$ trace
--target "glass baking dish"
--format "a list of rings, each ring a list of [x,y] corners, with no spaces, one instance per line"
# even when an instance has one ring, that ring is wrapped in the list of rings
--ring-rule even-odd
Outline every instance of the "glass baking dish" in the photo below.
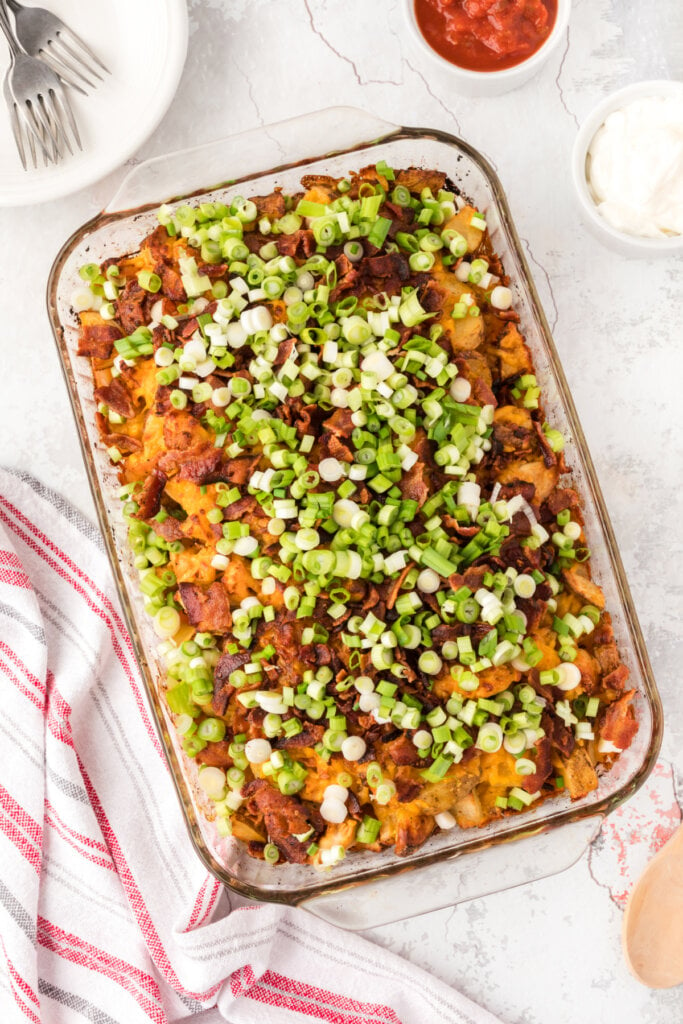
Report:
[[[569,391],[500,183],[487,161],[465,142],[439,131],[399,127],[352,108],[332,108],[193,149],[150,160],[132,170],[105,211],[79,229],[63,247],[52,268],[48,289],[49,312],[79,432],[88,475],[133,643],[193,843],[208,869],[235,891],[254,899],[302,905],[314,913],[347,928],[360,929],[419,914],[551,874],[572,865],[595,835],[605,815],[634,793],[650,772],[660,747],[662,728],[661,705],[613,533]],[[594,574],[604,589],[620,650],[638,693],[635,706],[640,726],[632,745],[590,795],[572,805],[566,797],[551,800],[523,814],[489,824],[485,829],[443,832],[404,859],[387,850],[380,854],[352,854],[325,874],[307,866],[284,864],[275,869],[248,856],[240,842],[218,837],[211,817],[211,806],[197,785],[196,766],[183,754],[158,687],[163,673],[156,654],[157,639],[142,606],[118,499],[116,474],[97,435],[90,362],[77,355],[77,319],[69,303],[81,264],[136,251],[142,238],[156,226],[156,207],[192,196],[208,201],[221,201],[238,186],[242,195],[269,193],[276,185],[296,192],[302,173],[342,174],[382,159],[396,167],[419,165],[444,170],[485,213],[494,246],[509,274],[522,329],[532,352],[550,420],[565,434],[571,483],[582,497]]]

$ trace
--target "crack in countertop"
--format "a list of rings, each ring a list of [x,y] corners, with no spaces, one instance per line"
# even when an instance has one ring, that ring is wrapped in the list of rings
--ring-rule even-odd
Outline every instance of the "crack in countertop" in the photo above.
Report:
[[[265,122],[260,110],[258,103],[255,98],[253,90],[253,84],[250,78],[237,61],[233,57],[233,64],[246,83],[247,84],[248,96],[255,110],[258,121],[260,126],[264,126]]]
[[[456,126],[459,135],[462,135],[462,129],[457,117],[433,91],[426,78],[410,61],[406,56],[401,59],[407,66],[422,82],[427,92],[439,105],[448,116],[452,119]]]
[[[568,24],[566,32],[566,43],[565,47],[558,70],[555,80],[561,104],[566,113],[571,117],[574,122],[576,127],[579,128],[579,121],[577,117],[569,108],[566,102],[563,89],[560,83],[560,78],[562,74],[569,49],[570,41],[570,29]]]
[[[598,836],[588,848],[586,861],[590,877],[597,886],[604,889],[608,892],[611,901],[623,914],[624,908],[613,894],[610,884],[599,881],[595,874],[592,862],[593,854],[599,851],[606,842],[606,838],[602,830]],[[683,816],[683,791],[679,792],[679,786],[683,786],[683,781],[679,778],[676,766],[668,758],[660,757],[660,761],[671,770],[671,778],[674,798]],[[637,877],[633,884],[637,884]]]
[[[402,86],[402,82],[389,79],[376,79],[368,78],[364,80],[361,77],[356,64],[354,60],[335,48],[327,38],[316,26],[310,4],[310,0],[303,0],[310,25],[312,31],[334,55],[351,67],[358,85],[362,86],[370,84]]]

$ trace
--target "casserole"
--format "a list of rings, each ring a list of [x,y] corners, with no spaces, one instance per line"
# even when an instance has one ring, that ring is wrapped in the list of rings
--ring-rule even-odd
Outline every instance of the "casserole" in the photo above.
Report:
[[[118,486],[93,430],[92,381],[76,354],[76,322],[69,304],[79,265],[136,250],[140,237],[150,232],[156,223],[148,202],[175,198],[174,183],[164,186],[155,180],[161,164],[157,161],[140,170],[115,201],[116,205],[140,207],[132,214],[108,212],[86,227],[66,245],[54,267],[50,285],[51,313],[100,511],[136,647],[194,839],[209,866],[232,887],[257,898],[304,904],[350,927],[365,927],[403,914],[393,905],[392,880],[379,883],[378,879],[409,871],[420,899],[402,909],[412,913],[447,904],[481,890],[472,858],[474,852],[510,839],[539,832],[543,849],[539,862],[530,855],[514,867],[526,878],[556,869],[559,859],[577,856],[568,839],[580,844],[595,831],[600,815],[622,800],[643,781],[656,755],[660,736],[659,704],[621,568],[588,459],[540,308],[526,270],[500,189],[485,163],[464,144],[441,134],[393,128],[359,113],[334,110],[269,129],[266,137],[277,147],[297,147],[300,141],[326,134],[347,148],[342,153],[306,161],[306,172],[342,175],[350,168],[382,160],[393,166],[434,166],[445,170],[485,213],[495,249],[502,256],[545,398],[547,413],[567,437],[573,481],[582,497],[596,576],[605,591],[619,646],[638,692],[636,715],[640,726],[635,741],[595,792],[569,807],[563,799],[534,810],[523,818],[493,822],[476,835],[443,833],[403,860],[386,851],[359,864],[350,858],[323,877],[297,865],[285,864],[273,873],[267,865],[245,858],[232,842],[217,838],[189,765],[181,758],[156,693],[155,680],[160,674],[153,654],[156,644],[137,597],[130,556],[125,549],[125,527],[111,497]],[[267,160],[256,148],[259,132],[240,139],[241,167],[232,155],[229,172],[247,195],[268,192],[275,184],[295,192],[303,161],[291,161],[272,172],[260,172],[259,163]],[[197,151],[197,163],[218,180],[223,151],[220,146]],[[436,864],[468,851],[468,889],[457,870],[439,872]],[[185,195],[202,179],[191,179],[187,155],[165,167],[186,174]],[[424,874],[413,870],[432,864],[439,879],[438,893],[424,885]],[[364,883],[372,883],[373,900],[355,900],[353,892],[336,893]],[[556,850],[552,839],[557,824],[566,825]],[[205,188],[201,199],[218,200],[225,194],[221,189],[209,195]],[[311,151],[305,140],[297,155]],[[481,862],[484,875],[488,873],[485,853]]]

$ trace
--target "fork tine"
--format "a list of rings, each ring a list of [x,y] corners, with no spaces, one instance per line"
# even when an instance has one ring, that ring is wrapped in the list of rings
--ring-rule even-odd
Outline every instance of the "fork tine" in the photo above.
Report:
[[[65,113],[74,138],[78,146],[79,150],[82,150],[82,145],[76,122],[66,90],[60,89],[59,91],[55,90],[55,101],[59,108]]]
[[[63,28],[56,34],[56,38],[72,57],[83,65],[89,72],[97,77],[100,81],[104,80],[101,74],[93,67],[88,62],[78,50],[74,48],[74,43],[81,48],[89,58],[94,63],[107,73],[111,73],[108,70],[86,45],[72,30]]]
[[[73,155],[73,150],[66,127],[63,122],[63,116],[57,104],[55,90],[49,89],[45,103],[48,116],[56,125],[61,133],[61,137],[66,145],[70,154]]]
[[[98,66],[107,74],[112,74],[107,67],[97,56],[78,34],[69,26],[65,26],[62,30],[62,34],[67,34],[73,43],[80,47],[89,57]]]
[[[37,168],[36,143],[38,143],[44,159],[45,165],[47,166],[49,156],[40,127],[36,122],[30,106],[27,101],[21,108],[21,115],[28,140],[34,167]]]
[[[33,164],[35,170],[38,166],[36,146],[36,142],[39,143],[45,167],[49,162],[49,155],[42,135],[34,122],[27,104],[25,104],[20,114],[20,119],[23,123],[25,133],[27,137]]]
[[[76,75],[91,88],[95,87],[93,83],[88,79],[76,68],[69,65],[54,54],[51,49],[41,49],[39,52],[40,57],[58,76],[70,86],[85,96],[87,93],[78,82],[74,76]]]
[[[55,164],[61,158],[62,152],[59,143],[58,133],[53,130],[45,111],[43,97],[39,95],[34,103],[30,104],[29,108],[43,140],[48,153]],[[51,142],[52,152],[53,153],[49,154],[49,145]]]
[[[13,134],[22,165],[24,170],[27,170],[27,165],[25,152],[21,133],[21,129],[19,121],[15,101],[10,104],[10,115]]]

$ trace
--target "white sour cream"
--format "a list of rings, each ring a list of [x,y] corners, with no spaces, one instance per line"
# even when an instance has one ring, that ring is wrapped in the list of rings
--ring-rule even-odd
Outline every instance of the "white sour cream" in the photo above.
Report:
[[[588,154],[588,182],[600,213],[608,223],[618,230],[631,235],[656,238],[683,234],[683,95],[637,99],[609,115],[593,139]]]

